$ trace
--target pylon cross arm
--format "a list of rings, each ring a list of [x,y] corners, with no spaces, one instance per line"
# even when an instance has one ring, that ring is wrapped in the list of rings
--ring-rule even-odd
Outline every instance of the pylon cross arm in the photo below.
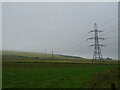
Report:
[[[89,45],[92,46],[105,46],[101,44],[91,44],[93,45]]]
[[[88,33],[93,32],[99,32],[99,33],[104,31],[98,30],[92,30]]]
[[[102,37],[98,38],[99,39],[104,40],[106,38],[100,38]]]

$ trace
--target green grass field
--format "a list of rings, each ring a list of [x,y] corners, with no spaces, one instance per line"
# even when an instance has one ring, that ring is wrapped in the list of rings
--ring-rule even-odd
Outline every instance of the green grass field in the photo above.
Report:
[[[92,82],[92,75],[93,75],[100,72],[105,72],[114,69],[118,68],[117,67],[116,65],[93,65],[89,64],[74,66],[76,65],[71,65],[69,64],[65,66],[65,64],[61,64],[57,66],[53,64],[52,65],[46,64],[40,64],[26,63],[22,64],[18,63],[11,64],[6,63],[8,64],[3,64],[3,88],[79,88],[92,87],[88,85],[91,80]],[[103,87],[107,87],[106,86],[110,87],[110,83],[114,82],[117,83],[117,76],[116,79],[115,79],[110,82],[106,85],[101,86]],[[113,77],[111,78],[113,79]]]
[[[114,61],[108,61],[112,63],[105,62],[99,63],[97,63],[91,64],[93,63],[86,63],[88,60],[83,61],[85,60],[80,61],[77,59],[71,58],[70,60],[70,58],[66,60],[63,56],[63,58],[61,57],[57,62],[54,58],[54,60],[51,59],[50,61],[48,58],[43,60],[39,59],[29,58],[25,59],[19,58],[21,59],[11,57],[10,55],[15,55],[16,54],[12,52],[12,54],[9,51],[9,55],[8,53],[6,54],[4,53],[2,54],[6,56],[3,59],[3,71],[2,76],[3,80],[2,82],[3,88],[111,88],[111,84],[114,83],[116,84],[116,87],[118,87],[118,66],[116,62]],[[36,57],[35,53],[32,57]],[[40,56],[38,57],[43,58],[42,56],[40,57]]]

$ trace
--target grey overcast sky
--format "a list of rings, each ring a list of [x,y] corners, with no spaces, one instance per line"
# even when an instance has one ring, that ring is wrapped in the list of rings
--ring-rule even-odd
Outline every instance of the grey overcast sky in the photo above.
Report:
[[[102,53],[104,57],[108,57],[116,59],[118,58],[118,7],[118,3],[116,2],[38,2],[32,3],[34,2],[26,2],[28,3],[23,2],[19,3],[12,2],[10,3],[3,3],[2,6],[2,15],[3,21],[2,19],[3,33],[3,50],[13,50],[24,51],[50,53],[53,49],[54,53],[60,54],[77,55],[82,57],[91,58],[92,58],[93,51],[93,47],[87,47],[91,44],[95,44],[93,40],[86,41],[87,38],[95,36],[94,35],[94,33],[92,33],[88,34],[89,31],[94,29],[94,23],[97,23],[98,27],[98,29],[104,31],[99,35],[102,37],[108,38],[106,40],[102,41],[100,41],[101,44],[105,44],[106,46],[102,48]]]

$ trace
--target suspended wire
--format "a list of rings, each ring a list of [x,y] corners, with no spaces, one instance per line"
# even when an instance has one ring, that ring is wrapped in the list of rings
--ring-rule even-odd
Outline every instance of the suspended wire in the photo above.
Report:
[[[73,50],[72,49],[77,47],[84,43],[85,41],[85,40],[81,42],[80,42],[74,46],[66,49],[66,50],[63,51]]]
[[[84,37],[89,34],[84,34],[86,35],[82,35],[81,37],[80,36],[78,40],[74,41],[74,44],[73,42],[71,46],[73,47],[65,48],[66,49],[62,51],[66,51],[76,47],[81,44],[83,44],[86,40],[79,42],[80,40],[80,38],[84,36]],[[76,41],[77,43],[78,44],[75,43]]]
[[[84,48],[84,50],[90,47],[87,46],[85,46],[76,50],[75,49],[69,50],[67,51],[70,52],[75,52],[73,53],[77,52],[81,52]],[[90,51],[89,50],[89,52],[90,52]]]
[[[107,47],[112,47],[117,48],[119,46],[117,45],[107,45]]]
[[[87,48],[87,46],[86,46],[84,47],[83,47],[79,49],[72,51],[73,52],[80,52],[82,50]]]
[[[110,34],[108,33],[114,32],[118,30],[119,29],[115,28],[117,29],[113,28],[112,29],[113,30],[108,31],[104,33],[104,32],[99,34],[100,36],[106,34]],[[108,28],[106,29],[110,29],[112,28],[111,27],[110,27]],[[111,26],[114,27],[117,25],[113,25],[115,26]]]
[[[115,42],[105,43],[107,44],[118,43],[118,41],[113,41]]]
[[[107,32],[103,33],[100,33],[100,36],[106,34],[110,34],[108,33],[119,31],[116,29],[114,29]]]
[[[86,34],[80,37],[79,38],[78,40],[74,41],[71,45],[72,47],[66,49],[65,47],[66,50],[63,51],[66,51],[75,47],[79,45],[85,41],[80,42],[79,44],[75,45],[76,42],[79,42],[80,38],[84,36],[84,37],[89,34]],[[104,24],[98,27],[98,28],[102,27],[106,25],[117,18],[118,17],[115,17],[111,19]],[[99,34],[101,35],[105,34],[110,32],[110,31],[105,33]],[[110,30],[112,31],[114,30]],[[74,45],[74,46],[73,47],[73,45]]]
[[[113,29],[115,28],[113,27],[117,27],[118,28],[117,24],[113,24],[109,26],[110,27],[104,28],[103,32],[104,34],[104,30],[105,31],[108,30],[106,31]],[[112,26],[113,25],[115,26]]]
[[[119,17],[115,17],[111,19],[106,22],[98,27],[99,28],[103,27],[110,23],[118,18]]]
[[[83,47],[83,48],[76,50],[78,51],[74,51],[72,52],[77,53],[80,52],[78,53],[82,52],[83,54],[83,50],[84,48],[84,52],[87,47]]]
[[[73,45],[76,41],[77,43],[81,38],[81,37],[85,36],[84,37],[89,34],[87,33],[83,35],[77,39],[77,40],[72,43]]]
[[[112,36],[106,38],[111,38],[116,37],[118,40],[118,36],[113,36],[111,37]]]
[[[102,17],[98,19],[98,21],[103,20],[106,18],[106,15],[102,14],[105,16],[102,16]],[[113,11],[107,12],[109,13],[109,15],[113,14]],[[99,26],[101,27],[105,25],[104,24],[108,22],[109,23],[108,21],[103,24]],[[116,16],[112,18],[113,19],[119,17],[117,16]],[[111,19],[109,20],[110,22],[111,20]],[[98,26],[98,28],[99,28],[99,27]]]
[[[86,46],[79,49],[76,50],[78,51],[74,51],[75,49],[77,47],[83,44],[86,40],[80,42],[79,41],[81,38],[81,37],[85,36],[84,37],[89,34],[86,34],[84,35],[78,38],[80,39],[76,40],[70,45],[73,47],[67,48],[63,51],[67,51],[71,52],[69,51],[75,52],[81,52],[84,48],[84,51],[87,47]],[[102,25],[99,26],[98,28],[99,28],[103,27],[107,25],[113,21],[114,21],[118,18],[116,17],[115,17],[111,19],[106,22]],[[113,29],[115,30],[111,30],[105,33],[101,33],[100,35],[106,34],[110,34],[109,33],[117,31],[118,30]],[[80,43],[74,44],[77,42],[78,42]],[[114,43],[116,42],[111,42]],[[74,50],[73,49],[74,47]]]
[[[76,45],[76,42],[79,43],[77,42],[81,43],[85,41],[79,42],[81,38],[86,36],[89,35],[89,30],[88,33],[84,34],[78,38],[78,39],[74,41],[69,45],[73,46],[69,48],[75,47]],[[66,49],[70,49],[68,48],[63,48]],[[62,50],[65,51],[67,50]],[[79,45],[79,44],[78,43],[78,45]],[[75,45],[75,46],[74,46],[74,45]]]

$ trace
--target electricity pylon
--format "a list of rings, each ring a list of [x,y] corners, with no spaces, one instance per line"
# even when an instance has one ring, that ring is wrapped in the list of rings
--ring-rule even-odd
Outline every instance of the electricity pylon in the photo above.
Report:
[[[52,52],[52,59],[53,57],[54,53],[53,55],[53,49]]]
[[[90,46],[94,46],[93,60],[94,61],[99,59],[100,60],[104,59],[103,58],[101,50],[100,46],[101,47],[105,45],[99,44],[99,39],[103,40],[106,39],[98,36],[100,32],[103,32],[99,30],[98,31],[97,24],[95,22],[94,29],[95,30],[92,30],[88,33],[92,32],[96,35],[93,37],[87,39],[94,39],[94,44],[90,45]]]

